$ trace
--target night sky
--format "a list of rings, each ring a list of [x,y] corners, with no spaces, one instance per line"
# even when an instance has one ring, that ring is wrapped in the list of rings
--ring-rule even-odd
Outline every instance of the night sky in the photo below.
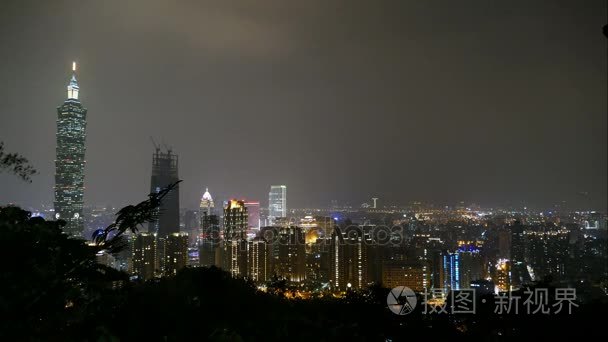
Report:
[[[10,175],[0,174],[0,204],[12,202],[27,206],[53,203],[56,109],[65,99],[72,59],[78,61],[82,103],[88,108],[85,203],[122,205],[143,200],[149,189],[153,148],[150,136],[173,147],[180,157],[181,207],[196,207],[206,185],[219,200],[234,196],[266,202],[270,184],[287,184],[289,207],[327,206],[333,198],[357,206],[372,197],[380,197],[379,205],[420,200],[449,204],[462,200],[483,205],[514,205],[549,206],[564,200],[573,207],[585,204],[605,211],[607,192],[607,54],[607,41],[600,30],[606,23],[606,1],[332,1],[328,0],[216,1],[49,1],[1,0],[0,11],[0,137],[8,150],[26,155],[40,172],[29,185]]]

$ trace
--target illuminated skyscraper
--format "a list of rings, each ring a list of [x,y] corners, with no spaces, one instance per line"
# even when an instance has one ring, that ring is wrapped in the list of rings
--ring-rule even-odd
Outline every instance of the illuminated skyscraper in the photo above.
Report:
[[[506,229],[510,228],[511,237],[510,242],[510,257],[512,262],[517,263],[523,262],[525,258],[525,230],[523,226],[520,221],[515,221],[510,227],[504,228]]]
[[[139,233],[132,241],[132,253],[131,274],[142,280],[146,280],[154,278],[156,271],[156,265],[157,259],[156,250],[156,240],[154,235],[146,233]]]
[[[149,224],[148,232],[157,234],[157,237],[163,238],[173,233],[179,233],[179,220],[180,216],[179,209],[179,187],[176,188],[168,193],[163,200],[159,209],[158,220]],[[151,192],[158,192],[169,185],[178,181],[178,156],[169,149],[164,153],[157,147],[153,156],[151,183]]]
[[[445,289],[457,290],[470,287],[472,282],[478,280],[483,279],[485,275],[482,256],[479,248],[471,244],[466,244],[460,246],[455,252],[443,251],[441,258],[441,287]]]
[[[370,270],[375,266],[373,262],[370,262],[371,242],[371,237],[364,227],[353,226],[343,229],[336,227],[331,236],[329,252],[330,270],[329,279],[335,289],[345,290],[348,288],[363,288],[370,283]],[[380,281],[380,279],[375,279],[375,281]]]
[[[214,210],[214,202],[212,197],[207,187],[201,199],[199,210],[200,217],[202,221],[205,212],[208,215],[212,215]]]
[[[58,117],[57,121],[56,146],[54,202],[55,218],[65,220],[66,224],[63,229],[71,236],[82,237],[84,228],[83,215],[84,178],[85,156],[86,118],[87,110],[81,103],[79,99],[79,86],[75,77],[76,64],[73,63],[73,74],[67,88],[67,99],[57,110]]]
[[[330,241],[331,237],[315,237],[314,234],[308,234],[311,232],[307,232],[305,237],[306,241],[306,246],[305,250],[306,254],[306,279],[318,283],[325,283],[329,282],[330,262],[329,257]]]
[[[441,272],[443,287],[444,291],[455,290],[459,290],[461,277],[460,272],[460,254],[456,252],[445,252],[442,256],[442,274]]]
[[[270,274],[268,252],[268,247],[266,241],[263,239],[258,237],[249,242],[248,243],[248,274],[249,278],[255,282],[261,283],[266,282],[269,278]]]
[[[248,225],[248,214],[244,202],[239,200],[230,200],[224,209],[224,237],[225,241],[224,260],[224,269],[232,274],[233,277],[242,276],[246,276],[248,271],[247,266],[247,248],[246,233]]]
[[[340,229],[336,228],[332,234],[330,240],[330,248],[329,253],[330,269],[329,276],[330,282],[335,289],[345,289],[347,284],[345,277],[346,270],[345,269],[345,255],[344,240]]]
[[[460,281],[459,279],[460,288],[469,288],[474,281],[484,279],[483,264],[483,260],[480,251],[480,249],[473,245],[462,245],[458,250],[460,265]]]
[[[259,230],[260,226],[260,203],[255,201],[248,201],[244,203],[247,208],[248,216],[248,228],[250,229],[254,229]]]
[[[218,248],[220,241],[220,235],[219,217],[214,214],[214,201],[207,187],[200,201],[199,211],[200,225],[201,229],[198,240],[199,248],[199,265],[207,267],[217,265],[216,260],[216,249]]]
[[[511,290],[511,261],[504,259],[499,259],[496,264],[494,273],[493,278],[496,288],[497,292],[505,292]]]
[[[382,268],[382,285],[387,288],[393,288],[399,286],[405,286],[417,292],[422,292],[429,287],[430,281],[430,275],[429,268],[424,260],[423,262],[407,263],[385,263]]]
[[[175,275],[178,271],[186,266],[188,261],[188,235],[184,233],[172,233],[163,239],[164,247],[164,274],[167,276]]]
[[[243,201],[239,200],[229,200],[224,211],[224,237],[226,240],[239,238],[243,240],[246,236],[246,233],[248,225],[248,212],[246,207]]]
[[[276,218],[283,217],[287,217],[287,209],[286,186],[284,185],[271,185],[269,196],[269,211],[268,215],[271,222]]]
[[[306,273],[306,262],[305,239],[304,231],[300,227],[292,226],[290,227],[274,227],[276,239],[270,243],[270,254],[273,272],[275,274],[295,282],[299,282],[304,281]]]
[[[511,279],[512,285],[516,288],[525,284],[526,283],[531,281],[527,267],[528,264],[525,257],[526,253],[526,241],[527,243],[525,228],[520,221],[516,221],[510,226],[511,236],[510,256],[511,255],[510,263],[512,275]]]
[[[199,242],[199,264],[202,266],[209,267],[214,265],[221,267],[221,262],[216,262],[216,257],[217,249],[220,244],[220,240],[221,234],[220,235],[219,217],[216,215],[209,215],[203,211],[202,213],[201,232]]]

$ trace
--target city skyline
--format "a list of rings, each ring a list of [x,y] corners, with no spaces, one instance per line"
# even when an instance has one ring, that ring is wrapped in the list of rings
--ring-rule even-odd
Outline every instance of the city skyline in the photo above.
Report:
[[[290,189],[290,207],[324,207],[334,200],[356,206],[377,196],[380,204],[404,204],[413,200],[445,204],[463,201],[488,206],[502,205],[548,207],[563,201],[576,208],[606,209],[606,59],[602,32],[604,5],[598,1],[566,8],[555,3],[498,5],[494,8],[449,4],[391,5],[380,2],[373,12],[356,2],[334,22],[340,6],[312,1],[308,5],[277,7],[273,1],[262,3],[258,12],[239,2],[231,5],[189,4],[178,10],[159,4],[142,9],[152,16],[167,12],[167,20],[155,25],[135,19],[139,6],[118,7],[118,3],[94,4],[51,5],[58,15],[51,18],[30,9],[27,1],[8,2],[0,16],[7,28],[0,33],[6,53],[0,76],[13,81],[0,86],[5,102],[0,129],[6,148],[26,155],[40,172],[29,185],[0,174],[0,201],[32,206],[52,203],[54,139],[52,108],[62,100],[66,72],[73,58],[80,62],[80,81],[87,90],[83,100],[92,113],[88,118],[85,204],[111,204],[120,206],[137,201],[149,191],[151,136],[174,147],[182,158],[180,196],[183,207],[196,208],[203,188],[209,185],[218,199],[243,198],[265,202],[268,185],[285,183]],[[174,20],[189,11],[201,16],[210,9],[232,24],[212,18],[201,23]],[[116,29],[103,24],[114,9],[121,12]],[[518,12],[528,14],[520,25],[511,25]],[[245,144],[247,148],[237,158],[227,153]],[[270,14],[299,19],[288,22],[269,18]],[[303,32],[312,22],[319,22],[318,30]],[[198,39],[184,32],[204,32]],[[39,47],[54,47],[37,54]],[[146,31],[152,39],[141,39]],[[44,25],[30,24],[41,19]]]
[[[134,0],[72,1],[2,0],[0,14],[0,160],[0,241],[4,245],[2,278],[0,340],[111,341],[406,341],[418,339],[448,341],[560,341],[607,335],[601,320],[608,307],[608,2],[551,0],[490,2],[482,0],[255,0]]]

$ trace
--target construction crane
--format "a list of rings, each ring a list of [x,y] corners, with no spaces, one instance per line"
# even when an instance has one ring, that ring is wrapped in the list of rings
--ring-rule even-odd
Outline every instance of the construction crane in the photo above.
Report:
[[[167,144],[163,141],[162,143],[165,148],[167,151],[169,155],[170,155],[172,151],[172,147]]]
[[[154,146],[157,153],[160,151],[160,147],[156,142],[152,136],[150,136],[150,139],[153,145]]]

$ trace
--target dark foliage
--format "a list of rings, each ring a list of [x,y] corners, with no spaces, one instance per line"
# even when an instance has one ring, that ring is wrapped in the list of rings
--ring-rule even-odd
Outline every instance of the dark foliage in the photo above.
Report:
[[[26,158],[16,153],[7,153],[4,148],[4,143],[0,141],[0,172],[7,171],[14,174],[18,176],[23,180],[31,183],[31,177],[38,172],[34,168],[29,162]]]
[[[138,228],[147,223],[153,222],[158,219],[160,205],[165,196],[175,189],[181,181],[181,180],[167,186],[158,192],[149,193],[147,200],[143,201],[136,205],[130,205],[120,209],[114,222],[104,229],[100,229],[94,232],[92,238],[100,248],[107,250],[111,253],[116,253],[122,250],[126,246],[126,242],[123,237],[124,232],[130,231],[134,234],[138,232]]]
[[[125,274],[97,263],[95,257],[96,249],[86,245],[83,240],[71,239],[61,231],[62,221],[47,221],[39,217],[30,217],[30,213],[16,207],[1,207],[0,212],[0,233],[2,269],[0,273],[0,316],[4,318],[1,322],[0,334],[10,334],[16,332],[25,333],[34,338],[43,338],[50,330],[58,334],[67,333],[71,326],[84,322],[88,316],[94,315],[100,298],[110,293],[113,282],[129,280]]]

